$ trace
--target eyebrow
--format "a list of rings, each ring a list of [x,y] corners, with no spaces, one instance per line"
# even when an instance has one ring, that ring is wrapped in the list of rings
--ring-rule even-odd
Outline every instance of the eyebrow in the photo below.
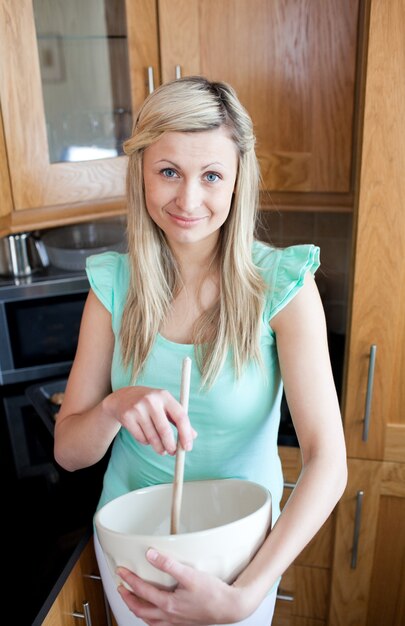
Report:
[[[161,159],[157,161],[156,160],[155,165],[157,165],[163,163],[167,163],[172,165],[173,167],[177,169],[181,169],[181,166],[177,164],[169,159]],[[225,166],[220,162],[213,162],[205,165],[201,168],[201,171],[203,171],[214,166],[219,166],[223,168]]]

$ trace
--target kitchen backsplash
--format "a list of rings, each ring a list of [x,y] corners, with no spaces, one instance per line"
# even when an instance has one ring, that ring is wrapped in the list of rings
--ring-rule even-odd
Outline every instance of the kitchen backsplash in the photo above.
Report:
[[[260,212],[259,219],[258,238],[278,247],[285,247],[296,244],[313,243],[320,247],[321,255],[321,265],[316,274],[316,280],[324,305],[328,329],[339,334],[344,334],[346,329],[352,248],[352,215],[344,213],[294,212],[280,212],[274,210]]]

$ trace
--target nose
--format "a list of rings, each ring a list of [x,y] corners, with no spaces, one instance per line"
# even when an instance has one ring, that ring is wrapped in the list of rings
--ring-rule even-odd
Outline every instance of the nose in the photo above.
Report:
[[[176,202],[177,207],[186,213],[192,213],[202,205],[202,191],[200,185],[197,181],[183,180],[177,189]]]

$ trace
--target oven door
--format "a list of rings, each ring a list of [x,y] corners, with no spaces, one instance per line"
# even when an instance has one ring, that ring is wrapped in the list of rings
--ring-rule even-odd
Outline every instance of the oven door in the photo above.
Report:
[[[75,353],[82,314],[88,290],[76,293],[59,294],[23,299],[13,299],[2,303],[0,314],[0,338],[4,347],[0,355],[0,383],[9,384],[66,374],[69,370]]]
[[[4,486],[2,504],[4,537],[12,556],[7,562],[7,573],[4,594],[8,606],[13,607],[14,620],[7,623],[32,624],[78,543],[91,526],[93,517],[102,488],[102,480],[108,459],[108,455],[97,465],[71,473],[64,470],[55,462],[53,454],[53,434],[25,395],[26,385],[19,384],[0,388],[3,397],[0,403],[1,431],[1,463]],[[40,382],[45,386],[55,379]]]

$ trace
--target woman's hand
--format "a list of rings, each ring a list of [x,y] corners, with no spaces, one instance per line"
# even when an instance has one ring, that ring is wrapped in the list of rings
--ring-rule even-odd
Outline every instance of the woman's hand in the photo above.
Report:
[[[161,590],[152,584],[146,582],[130,571],[120,567],[117,572],[121,579],[131,588],[132,592],[123,585],[118,586],[119,593],[131,611],[138,617],[151,626],[184,626],[220,624],[227,624],[239,621],[247,617],[255,608],[244,603],[245,598],[242,589],[231,586],[211,575],[196,570],[157,552],[153,549],[149,549],[146,555],[149,562],[158,569],[169,574],[178,581],[177,587],[172,591]]]
[[[146,445],[150,444],[158,454],[168,453],[172,455],[176,453],[176,443],[171,423],[177,428],[179,439],[186,452],[192,450],[193,440],[198,434],[191,426],[189,418],[181,404],[166,390],[137,386],[121,388],[110,394],[103,402],[103,409],[121,423],[133,436],[139,442]]]

